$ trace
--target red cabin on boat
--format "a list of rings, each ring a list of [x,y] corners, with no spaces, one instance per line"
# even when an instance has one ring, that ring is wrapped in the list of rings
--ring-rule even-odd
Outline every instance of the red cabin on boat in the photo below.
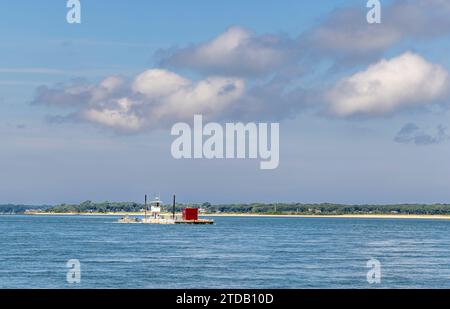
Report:
[[[184,208],[182,214],[183,221],[184,220],[198,220],[198,209],[196,208]]]

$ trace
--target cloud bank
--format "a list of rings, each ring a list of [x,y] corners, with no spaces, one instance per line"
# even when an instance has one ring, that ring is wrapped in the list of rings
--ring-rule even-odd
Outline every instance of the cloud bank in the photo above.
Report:
[[[429,40],[450,35],[450,2],[446,0],[398,0],[389,5],[382,6],[382,24],[369,24],[366,19],[367,11],[366,5],[336,9],[319,24],[293,38],[278,34],[270,34],[258,35],[247,29],[238,26],[232,27],[207,42],[199,43],[183,48],[177,48],[159,52],[161,59],[161,65],[177,68],[185,68],[210,74],[241,76],[256,76],[272,73],[277,70],[303,60],[306,56],[315,59],[319,57],[327,57],[343,63],[365,63],[378,57],[386,50],[400,43],[410,40]]]
[[[79,84],[61,85],[51,88],[44,86],[38,88],[33,103],[50,105],[68,108],[75,110],[67,116],[72,119],[84,121],[111,128],[119,132],[126,132],[131,133],[163,127],[168,123],[188,119],[194,114],[199,113],[206,116],[215,117],[235,103],[244,94],[245,83],[242,79],[211,77],[195,82],[184,78],[172,72],[158,69],[148,70],[137,76],[130,82],[120,77],[114,76],[108,77],[97,84]]]
[[[301,36],[317,52],[336,58],[353,59],[370,58],[377,55],[396,44],[406,40],[429,39],[450,35],[450,2],[446,0],[397,0],[391,6],[382,6],[382,24],[368,24],[366,20],[366,12],[364,7],[337,9],[321,24]]]
[[[365,6],[335,10],[319,24],[293,38],[278,34],[266,34],[260,35],[241,27],[232,27],[208,41],[196,43],[189,46],[159,52],[160,62],[158,68],[148,70],[130,79],[111,75],[96,83],[75,82],[71,84],[39,87],[33,100],[37,104],[61,107],[69,110],[68,114],[54,118],[60,120],[68,119],[86,122],[113,129],[118,132],[134,133],[166,127],[178,121],[184,121],[191,118],[193,114],[202,114],[208,119],[259,120],[280,120],[287,117],[293,117],[305,109],[328,110],[331,115],[344,118],[357,115],[370,116],[383,116],[409,109],[423,108],[448,99],[449,75],[446,69],[416,53],[404,51],[389,59],[382,55],[408,40],[431,40],[450,35],[450,2],[446,0],[396,0],[389,6],[383,6],[382,24],[372,25],[367,23]],[[341,65],[344,69],[336,83],[333,69],[323,72],[323,67]],[[177,73],[189,69],[197,79],[189,79]],[[356,64],[359,71],[354,73]]]

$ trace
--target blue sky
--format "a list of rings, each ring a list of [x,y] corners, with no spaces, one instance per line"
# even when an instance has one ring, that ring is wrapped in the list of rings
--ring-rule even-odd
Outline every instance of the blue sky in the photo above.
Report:
[[[382,25],[368,25],[364,18],[367,10],[365,1],[269,1],[160,1],[82,1],[82,24],[67,24],[65,1],[1,1],[0,40],[0,203],[26,203],[31,204],[113,200],[118,201],[140,201],[144,193],[160,193],[165,200],[175,191],[182,202],[324,202],[355,203],[450,202],[450,145],[447,133],[448,120],[450,53],[450,4],[440,0],[382,1]],[[258,160],[174,160],[170,153],[170,123],[192,119],[189,113],[181,115],[171,104],[163,118],[155,118],[156,110],[151,107],[123,112],[124,121],[108,122],[89,113],[94,109],[99,116],[116,107],[117,94],[135,104],[134,81],[145,72],[157,72],[161,82],[182,79],[194,84],[217,77],[232,83],[242,82],[246,87],[231,103],[206,115],[214,121],[280,121],[280,166],[277,170],[261,171]],[[91,99],[112,77],[124,86],[113,95],[105,94],[98,100]],[[129,122],[137,116],[138,125],[131,127]],[[231,41],[238,43],[234,50],[227,45]],[[211,96],[211,105],[215,106],[217,97]]]

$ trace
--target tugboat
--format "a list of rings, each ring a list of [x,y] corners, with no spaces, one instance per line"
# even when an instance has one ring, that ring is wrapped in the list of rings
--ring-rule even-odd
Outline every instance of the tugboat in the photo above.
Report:
[[[175,213],[176,198],[174,194],[173,199],[173,205],[172,214],[161,214],[162,202],[159,197],[155,197],[155,198],[150,204],[150,214],[148,214],[147,195],[145,195],[145,210],[143,219],[133,218],[126,216],[118,220],[119,223],[133,223],[156,224],[214,224],[214,220],[210,219],[198,219],[198,208],[184,208],[181,215]]]

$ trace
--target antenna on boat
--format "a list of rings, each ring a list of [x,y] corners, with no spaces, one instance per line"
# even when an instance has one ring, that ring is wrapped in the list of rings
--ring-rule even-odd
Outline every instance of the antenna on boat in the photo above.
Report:
[[[147,202],[147,196],[145,193],[145,214],[144,218],[145,216],[145,222],[147,218],[147,209],[148,211]]]
[[[176,196],[174,193],[173,198],[173,218],[175,221],[175,210],[176,200]]]

